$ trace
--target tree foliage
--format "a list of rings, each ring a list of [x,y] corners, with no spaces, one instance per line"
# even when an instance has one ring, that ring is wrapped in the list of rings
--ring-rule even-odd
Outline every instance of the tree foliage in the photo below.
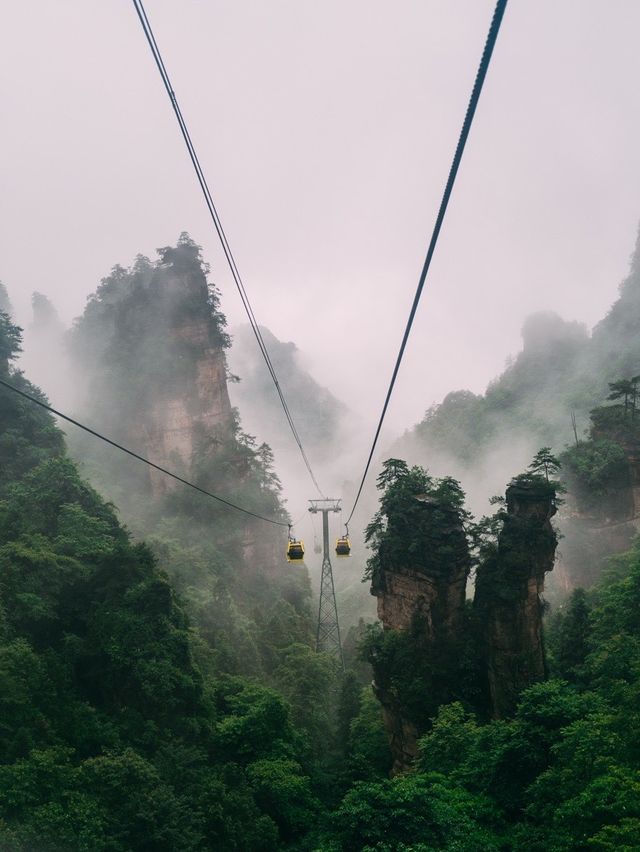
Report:
[[[373,553],[367,564],[366,578],[371,578],[374,585],[382,567],[391,571],[400,568],[414,568],[418,570],[438,570],[442,571],[467,557],[467,543],[464,525],[471,517],[464,509],[464,494],[458,482],[450,477],[435,479],[424,469],[417,466],[409,468],[404,461],[392,458],[384,462],[377,484],[381,494],[379,508],[365,532],[365,539]]]
[[[2,477],[0,481],[0,848],[17,852],[44,850],[228,850],[285,848],[314,824],[320,805],[302,763],[315,748],[312,737],[333,735],[304,722],[305,690],[320,688],[316,682],[306,686],[280,662],[282,683],[291,682],[291,704],[270,687],[216,674],[204,642],[197,636],[183,604],[147,544],[134,543],[118,520],[115,509],[81,478],[74,463],[66,456],[62,437],[48,413],[2,389]],[[7,321],[0,329],[0,343],[9,357],[16,354],[20,341],[19,330]],[[41,395],[7,364],[4,374],[13,385]],[[299,715],[299,730],[293,725],[291,706]]]

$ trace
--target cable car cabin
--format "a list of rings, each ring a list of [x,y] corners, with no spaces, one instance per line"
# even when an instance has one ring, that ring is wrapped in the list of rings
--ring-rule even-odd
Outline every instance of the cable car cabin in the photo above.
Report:
[[[304,562],[304,546],[301,540],[290,539],[288,542],[286,557],[288,562]]]
[[[337,538],[335,552],[338,557],[346,557],[350,556],[351,546],[350,541],[348,536]]]

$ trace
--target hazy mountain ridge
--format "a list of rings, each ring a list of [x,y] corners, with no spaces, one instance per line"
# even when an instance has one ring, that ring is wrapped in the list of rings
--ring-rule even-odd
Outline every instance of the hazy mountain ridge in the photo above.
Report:
[[[490,382],[484,395],[464,390],[451,391],[440,403],[428,409],[422,421],[412,427],[390,447],[389,453],[426,465],[437,474],[451,473],[462,480],[469,491],[473,510],[481,511],[487,498],[501,489],[503,481],[520,468],[539,446],[548,445],[559,451],[575,440],[571,415],[576,417],[578,437],[584,435],[590,426],[589,411],[602,403],[608,393],[608,382],[640,373],[640,238],[632,255],[629,274],[621,284],[618,299],[590,334],[582,324],[562,319],[550,311],[529,316],[523,326],[523,348],[500,375]]]

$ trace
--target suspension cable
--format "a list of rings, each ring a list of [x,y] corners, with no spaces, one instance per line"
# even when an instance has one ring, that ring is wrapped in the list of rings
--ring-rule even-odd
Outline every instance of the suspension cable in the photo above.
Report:
[[[202,488],[142,456],[50,406],[33,396],[0,379],[0,385],[15,393],[62,419],[68,422],[152,468],[193,489],[204,495],[213,499],[225,505],[230,508],[271,524],[284,527],[290,526],[285,522],[271,519],[240,506],[226,499],[212,493]]]
[[[134,6],[177,119],[194,170],[226,259],[259,348],[275,387],[286,418],[307,470],[318,493],[324,496],[312,469],[293,419],[254,313],[209,188],[189,132],[178,102],[143,4],[141,0],[133,0]]]
[[[391,397],[418,306],[445,215],[474,116],[508,0],[498,0],[495,9],[458,141],[424,263],[388,389],[371,448],[353,506],[346,523],[351,521],[360,497],[371,463]]]

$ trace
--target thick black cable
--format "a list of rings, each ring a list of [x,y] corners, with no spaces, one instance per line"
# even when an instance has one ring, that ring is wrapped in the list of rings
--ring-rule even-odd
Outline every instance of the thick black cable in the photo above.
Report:
[[[60,418],[72,424],[108,444],[194,490],[223,504],[228,507],[265,522],[284,527],[289,527],[287,523],[268,518],[237,505],[230,501],[206,490],[170,471],[160,466],[74,419],[64,414],[31,395],[0,379],[0,385],[12,391]]]
[[[349,523],[356,509],[371,463],[399,370],[425,282],[448,205],[481,92],[507,3],[507,0],[498,0],[495,9],[468,106],[433,231],[415,295],[398,354],[391,379],[364,472],[349,516],[346,523]]]
[[[289,426],[313,483],[320,495],[324,496],[311,467],[284,395],[245,288],[214,202],[174,91],[165,65],[144,7],[142,0],[133,0],[133,3],[175,114],[190,158],[221,245],[253,332],[274,384]]]

